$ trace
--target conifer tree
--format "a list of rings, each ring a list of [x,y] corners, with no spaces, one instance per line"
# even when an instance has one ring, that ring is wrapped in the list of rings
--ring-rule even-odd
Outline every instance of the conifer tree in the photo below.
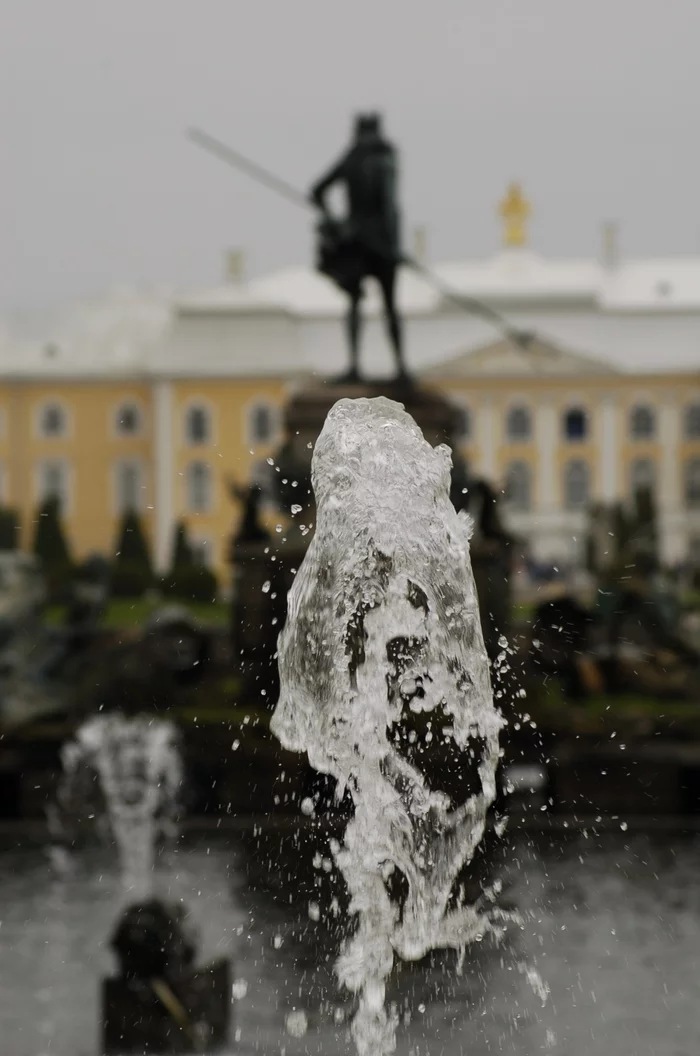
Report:
[[[0,507],[0,551],[12,551],[17,549],[19,545],[19,517],[16,510],[8,507]]]
[[[138,514],[131,508],[124,513],[118,535],[118,539],[112,574],[112,593],[118,596],[135,597],[141,596],[153,583],[152,563],[148,544]]]

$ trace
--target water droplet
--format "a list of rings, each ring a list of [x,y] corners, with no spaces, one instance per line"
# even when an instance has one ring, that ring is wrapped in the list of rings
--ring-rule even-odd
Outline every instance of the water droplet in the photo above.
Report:
[[[306,1034],[308,1027],[308,1022],[306,1014],[303,1010],[295,1010],[287,1014],[286,1021],[286,1029],[288,1034],[293,1037],[302,1037]]]

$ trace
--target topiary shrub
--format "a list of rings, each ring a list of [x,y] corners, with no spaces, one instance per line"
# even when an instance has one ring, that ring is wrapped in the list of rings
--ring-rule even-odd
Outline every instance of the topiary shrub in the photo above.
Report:
[[[183,601],[211,602],[216,599],[218,584],[215,574],[206,565],[182,565],[178,568],[174,567],[163,579],[163,592],[170,597]]]
[[[129,510],[123,516],[119,532],[117,549],[112,568],[111,581],[111,594],[116,597],[140,597],[154,585],[154,577],[148,544],[138,516],[135,511]]]
[[[32,545],[32,551],[40,561],[46,582],[49,601],[56,602],[64,600],[72,576],[73,564],[61,520],[59,499],[55,496],[50,496],[39,506]]]
[[[162,579],[162,591],[170,597],[183,601],[193,601],[210,602],[215,599],[218,587],[217,579],[212,571],[204,565],[196,564],[184,522],[178,522],[175,527],[172,568]]]
[[[19,548],[19,533],[20,525],[18,512],[14,509],[7,507],[0,507],[0,551],[13,551]]]

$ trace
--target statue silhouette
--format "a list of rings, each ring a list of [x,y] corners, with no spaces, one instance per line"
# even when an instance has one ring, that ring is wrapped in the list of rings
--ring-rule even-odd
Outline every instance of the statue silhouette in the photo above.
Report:
[[[403,355],[401,323],[395,301],[395,286],[397,269],[402,260],[400,244],[400,220],[397,199],[397,159],[395,147],[383,137],[380,116],[371,114],[356,117],[354,140],[342,158],[313,186],[310,198],[322,213],[318,228],[318,268],[335,282],[349,297],[347,330],[350,353],[350,370],[339,380],[355,381],[360,379],[359,362],[361,319],[361,304],[365,279],[372,277],[378,281],[383,296],[385,319],[395,361],[397,377],[407,379]],[[344,218],[337,218],[329,211],[326,194],[336,185],[344,186],[348,211]]]

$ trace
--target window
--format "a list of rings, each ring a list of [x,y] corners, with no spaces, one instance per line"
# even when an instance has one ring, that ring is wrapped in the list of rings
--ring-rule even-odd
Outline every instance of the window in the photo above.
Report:
[[[472,429],[471,412],[468,407],[467,406],[455,406],[455,414],[454,437],[457,442],[468,442],[472,437]]]
[[[509,464],[506,474],[505,493],[505,500],[512,509],[524,511],[530,509],[531,503],[531,471],[529,465],[522,461],[515,461]]]
[[[564,503],[566,508],[570,510],[577,510],[585,508],[589,503],[590,481],[589,467],[586,462],[577,459],[569,461],[564,468]]]
[[[205,444],[211,441],[211,416],[209,410],[205,407],[201,405],[193,405],[187,409],[185,417],[185,433],[186,441],[190,444]]]
[[[191,463],[187,468],[185,476],[186,486],[186,499],[188,509],[192,512],[206,512],[211,507],[211,471],[208,464],[199,461]]]
[[[61,460],[47,460],[39,464],[38,481],[38,497],[40,504],[51,498],[57,498],[61,511],[65,511],[68,499],[68,474],[66,464]]]
[[[700,439],[700,403],[695,403],[686,407],[685,412],[685,433],[686,439],[693,440]]]
[[[275,409],[270,404],[261,402],[254,405],[249,411],[249,429],[251,443],[265,443],[272,440],[276,431],[276,418]]]
[[[685,502],[687,507],[694,509],[700,508],[700,458],[689,459],[685,464],[684,481]]]
[[[125,403],[118,408],[116,415],[116,430],[119,435],[126,436],[130,436],[138,434],[141,428],[141,413],[140,409],[136,404],[130,403]]]
[[[142,469],[140,463],[133,461],[125,461],[117,464],[116,471],[116,501],[118,512],[122,513],[139,510],[142,506],[143,490]]]
[[[66,431],[66,415],[62,406],[57,403],[48,403],[41,408],[39,416],[39,431],[42,437],[49,438],[59,437],[64,435]]]
[[[655,484],[655,467],[654,463],[651,459],[642,458],[633,460],[630,469],[630,489],[633,497],[642,491],[653,491]]]
[[[530,412],[526,407],[519,406],[509,409],[506,420],[506,435],[508,440],[512,442],[521,442],[529,440],[531,435],[531,417]]]
[[[569,441],[582,441],[586,439],[588,432],[588,419],[586,411],[581,408],[571,408],[564,414],[563,423],[563,431],[565,439]]]
[[[648,440],[652,439],[655,433],[655,414],[653,408],[646,405],[640,405],[633,407],[630,413],[630,435],[633,440]]]
[[[210,567],[212,563],[212,550],[210,540],[203,538],[194,538],[190,544],[190,549],[194,565],[200,566]]]

